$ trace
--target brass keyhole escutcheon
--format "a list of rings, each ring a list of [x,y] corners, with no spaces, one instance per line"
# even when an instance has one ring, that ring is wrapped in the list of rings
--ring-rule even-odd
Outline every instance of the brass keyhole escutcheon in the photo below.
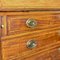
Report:
[[[35,28],[37,25],[37,21],[33,19],[29,19],[26,21],[26,25],[31,28]]]
[[[27,48],[35,48],[37,45],[36,41],[32,39],[28,41],[27,44]]]

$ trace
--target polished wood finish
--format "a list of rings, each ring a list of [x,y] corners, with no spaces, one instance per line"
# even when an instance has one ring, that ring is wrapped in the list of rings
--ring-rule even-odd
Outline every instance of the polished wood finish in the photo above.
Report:
[[[5,27],[0,28],[1,32],[1,47],[2,51],[1,49],[2,59],[0,60],[37,60],[35,59],[40,60],[60,60],[60,13],[59,11],[53,12],[54,11],[47,12],[43,11],[45,12],[0,12],[1,20],[0,18],[1,23],[0,21],[1,27],[2,25]],[[37,26],[35,28],[31,28],[26,25],[26,21],[30,18],[32,18],[37,21]],[[31,49],[27,47],[27,42],[31,39],[32,39],[36,42],[37,46],[33,48],[31,48]]]
[[[1,0],[0,4],[1,2],[1,7],[0,11],[13,11],[26,10],[32,10],[39,9],[37,10],[42,9],[60,9],[60,0],[49,0],[51,1],[47,0],[11,0],[13,1],[9,0]]]
[[[27,59],[22,59],[25,60],[37,60],[35,59],[40,60],[60,60],[59,56],[60,58],[60,53],[58,49],[60,48],[58,47],[56,47],[52,49],[47,51],[46,53],[46,50],[44,54],[44,51],[42,54],[40,53],[37,54],[32,56],[33,57],[31,57]]]
[[[0,38],[1,36],[1,29],[2,19],[0,15],[0,17]]]
[[[52,13],[53,14],[49,13],[51,14],[48,13],[46,14],[38,12],[34,13],[35,12],[32,12],[28,13],[24,14],[24,13],[17,15],[13,15],[7,16],[7,20],[8,26],[7,24],[8,28],[8,35],[13,34],[22,33],[31,31],[40,30],[47,28],[53,27],[52,28],[54,27],[52,26],[56,26],[57,27],[60,23],[59,22],[59,18],[56,16],[59,14],[56,14],[56,15]],[[37,26],[34,28],[30,28],[26,25],[26,21],[29,19],[33,19],[37,22]]]
[[[60,60],[60,0],[49,0],[51,1],[47,0],[0,0],[0,60]]]
[[[55,48],[55,47],[60,46],[60,41],[59,40],[60,39],[60,36],[58,35],[57,30],[55,32],[50,30],[48,31],[47,30],[43,32],[40,31],[34,32],[34,33],[33,32],[28,34],[23,34],[23,35],[21,35],[19,34],[19,36],[17,36],[16,35],[14,36],[12,35],[12,37],[9,36],[7,37],[2,38],[2,53],[3,53],[3,58],[4,60],[9,60],[9,59],[12,59],[13,60],[13,59],[17,59],[18,60],[19,57],[22,60],[22,59],[24,60],[25,59],[28,57],[35,55],[39,53],[41,54],[41,52],[43,52],[46,51],[47,52],[47,49],[49,51],[50,49]],[[37,46],[34,48],[32,49],[27,48],[26,44],[29,39],[36,39],[36,42],[37,42]],[[33,33],[33,36],[32,36],[32,33]],[[33,60],[33,57],[32,60]],[[41,34],[41,33],[43,33]],[[26,37],[26,36],[28,36]],[[39,33],[39,34],[38,34]],[[24,38],[23,38],[24,37]],[[44,54],[44,53],[43,53]],[[38,57],[38,56],[37,57]]]
[[[2,25],[4,25],[4,28],[2,28],[3,33],[2,31],[2,36],[8,35],[17,34],[24,33],[32,31],[43,30],[43,29],[52,28],[60,26],[60,19],[59,15],[60,17],[60,12],[55,13],[57,12],[49,12],[51,13],[47,12],[9,12],[11,13],[7,12],[5,14],[5,12],[1,14],[3,16],[2,21]],[[26,22],[29,18],[30,20],[30,18],[35,20],[37,23],[36,27],[34,28],[29,28],[26,24]],[[3,15],[4,13],[4,17]]]
[[[2,26],[1,28],[2,21],[2,17],[0,15],[0,59],[2,60],[2,54],[1,43],[1,37],[2,35],[1,36],[2,32],[2,28],[1,30]]]

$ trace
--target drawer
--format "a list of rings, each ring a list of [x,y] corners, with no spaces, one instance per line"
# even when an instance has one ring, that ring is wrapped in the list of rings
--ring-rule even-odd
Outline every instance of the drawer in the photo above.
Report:
[[[59,38],[57,34],[56,36],[56,32],[52,32],[48,33],[41,33],[43,34],[39,33],[38,33],[34,35],[35,34],[27,36],[26,38],[26,36],[23,38],[19,38],[21,39],[20,44],[21,53],[20,53],[23,59],[24,58],[25,58],[33,55],[39,52],[40,52],[48,47],[53,45],[57,43],[58,41],[59,43]]]
[[[15,34],[25,33],[28,32],[40,30],[46,29],[50,28],[48,29],[60,26],[60,21],[59,14],[57,13],[41,12],[18,12],[20,13],[16,12],[18,13],[13,13],[9,14],[11,15],[7,14],[6,19],[6,25],[7,23],[6,28],[3,28],[3,30],[7,30],[1,35],[4,35],[4,33],[8,35]],[[3,25],[5,25],[4,22]]]
[[[49,32],[45,31],[44,33],[42,32],[35,33],[30,35],[23,36],[23,37],[19,39],[21,39],[20,44],[20,50],[21,48],[20,55],[23,57],[21,58],[25,58],[35,54],[36,53],[38,53],[40,51],[44,50],[44,49],[57,43],[58,41],[59,43],[59,39],[57,35],[56,36],[56,32]]]
[[[34,54],[39,51],[41,51],[51,45],[53,45],[57,43],[58,41],[59,43],[60,37],[59,39],[59,34],[57,34],[57,31],[51,30],[48,30],[44,31],[38,31],[32,32],[21,34],[13,35],[4,37],[3,36],[1,41],[2,45],[2,50],[3,58],[10,60],[9,59],[19,58],[20,56],[20,59],[30,56],[33,54]],[[31,53],[32,53],[32,54],[31,55]]]

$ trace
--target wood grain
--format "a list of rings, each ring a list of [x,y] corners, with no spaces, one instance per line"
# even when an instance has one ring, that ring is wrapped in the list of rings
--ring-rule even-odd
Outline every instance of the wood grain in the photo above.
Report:
[[[7,34],[7,28],[6,30],[7,26],[7,22],[6,17],[4,14],[2,17],[2,24],[4,27],[2,29],[2,36],[8,35]]]
[[[3,10],[7,11],[5,10],[9,11],[14,10],[12,11],[16,10],[14,11],[22,10],[23,9],[24,10],[32,8],[31,9],[31,10],[34,9],[34,10],[38,8],[41,9],[41,8],[44,9],[42,8],[46,9],[47,7],[47,9],[51,8],[56,9],[60,9],[60,0],[49,0],[51,1],[47,0],[11,0],[13,1],[9,0],[1,0],[0,4],[1,2],[1,6],[2,5],[0,10],[3,11]]]
[[[32,54],[35,55],[35,52],[37,54],[38,52],[48,48],[47,47],[49,47],[49,46],[52,47],[54,45],[56,46],[58,45],[59,46],[60,45],[60,40],[59,39],[60,39],[60,36],[57,34],[57,30],[53,29],[52,30],[46,30],[46,31],[44,30],[44,31],[40,31],[38,32],[38,31],[37,32],[36,31],[34,33],[32,32],[28,34],[23,34],[18,36],[15,35],[15,38],[14,35],[11,35],[11,37],[10,36],[8,36],[4,38],[4,37],[2,38],[2,52],[3,52],[3,59],[7,60],[7,59],[12,59],[13,60],[14,58],[16,59],[16,58],[19,58],[20,57],[22,59],[33,55]],[[35,39],[37,43],[37,47],[36,48],[30,49],[26,47],[26,44],[28,40],[30,40],[30,39]],[[57,45],[55,45],[56,43]],[[9,52],[7,53],[7,52]],[[31,54],[31,53],[33,53]],[[10,37],[10,38],[9,37]]]
[[[59,11],[53,12],[54,11],[47,12],[49,11],[45,12],[39,12],[41,11],[37,12],[37,11],[35,12],[0,12],[0,16],[2,16],[2,19],[0,19],[0,24],[3,24],[4,26],[5,27],[1,29],[0,27],[0,29],[2,33],[1,37],[0,41],[1,39],[1,46],[2,52],[1,50],[2,56],[1,54],[2,58],[1,60],[37,60],[35,59],[40,60],[60,60],[60,49],[59,51],[60,45],[60,13]],[[30,18],[32,18],[36,20],[38,25],[33,29],[30,28],[26,26],[25,22],[28,21],[26,20]],[[35,48],[31,49],[27,48],[26,43],[27,45],[27,43],[30,39],[34,39],[36,42],[37,46]]]
[[[59,50],[58,51],[59,47],[56,47],[48,51],[44,52],[42,54],[41,53],[34,55],[32,57],[29,57],[29,58],[25,58],[23,60],[36,60],[37,59],[37,60],[60,60],[60,58],[56,58],[60,56]],[[40,54],[41,54],[41,55]],[[59,56],[58,55],[59,55]]]
[[[55,12],[55,13],[52,13],[52,12],[49,13],[48,12],[44,12],[44,13],[43,12],[25,12],[24,13],[22,12],[22,13],[20,12],[19,13],[17,12],[17,13],[14,12],[14,13],[13,12],[10,12],[10,13],[4,13],[4,15],[7,15],[3,17],[3,19],[2,19],[2,23],[5,27],[2,30],[3,30],[2,36],[4,36],[4,35],[20,34],[20,33],[26,33],[26,32],[30,32],[30,31],[37,31],[37,30],[50,29],[51,28],[57,27],[60,26],[60,17],[59,16],[60,16],[60,14]],[[32,19],[36,20],[37,23],[37,26],[34,29],[33,28],[30,28],[26,25],[26,21],[31,18]],[[2,14],[3,14],[3,13]]]
[[[2,47],[1,42],[1,38],[2,34],[1,36],[2,32],[1,26],[2,22],[2,17],[0,15],[0,59],[2,60],[2,51],[1,53],[2,50],[1,45]]]

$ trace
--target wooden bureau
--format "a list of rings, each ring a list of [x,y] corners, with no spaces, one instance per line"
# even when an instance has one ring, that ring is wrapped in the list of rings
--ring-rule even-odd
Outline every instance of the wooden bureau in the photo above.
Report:
[[[0,3],[0,9],[1,7],[0,12],[0,60],[60,60],[60,1],[58,0],[50,0],[52,1],[44,0],[32,0],[26,1],[28,0],[24,1],[26,0],[1,0]]]

